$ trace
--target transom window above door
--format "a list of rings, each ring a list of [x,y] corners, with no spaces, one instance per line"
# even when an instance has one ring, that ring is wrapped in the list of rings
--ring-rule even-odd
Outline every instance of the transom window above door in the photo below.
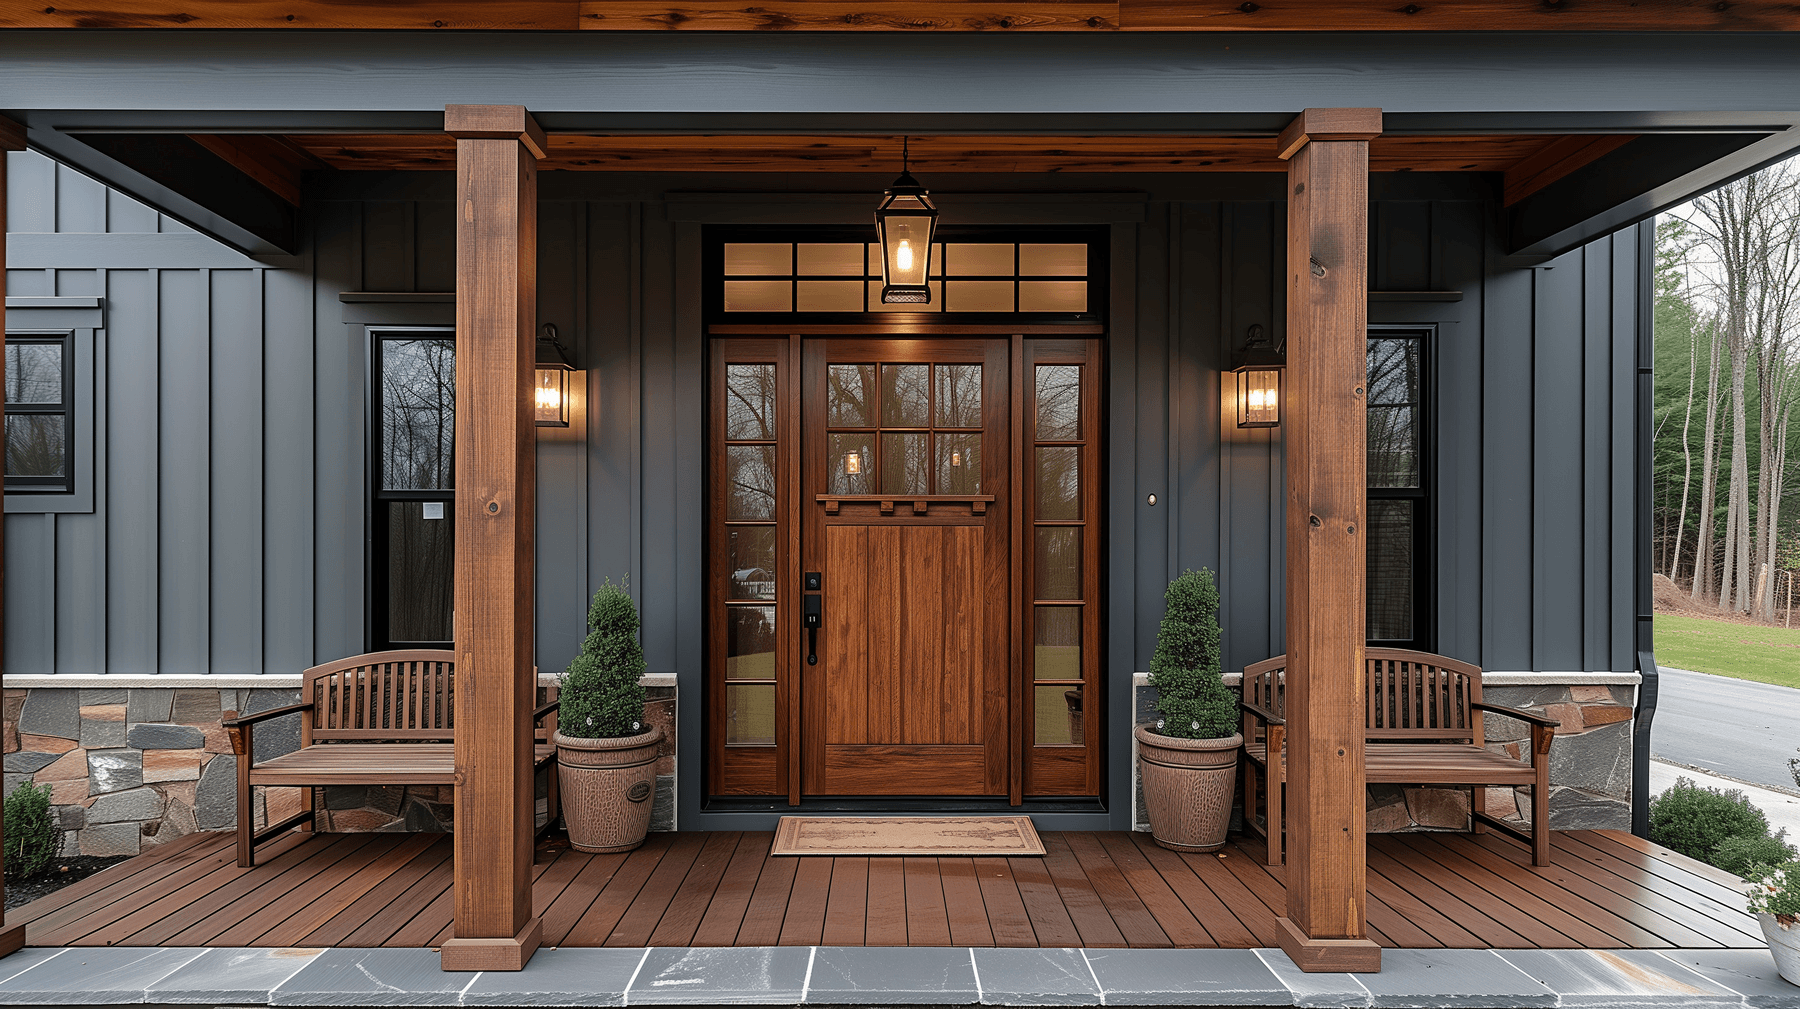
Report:
[[[982,364],[831,363],[826,373],[828,492],[834,495],[895,494],[982,495]]]

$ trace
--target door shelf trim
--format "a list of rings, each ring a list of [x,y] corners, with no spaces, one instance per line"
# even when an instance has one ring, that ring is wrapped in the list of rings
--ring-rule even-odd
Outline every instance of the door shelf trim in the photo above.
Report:
[[[975,515],[985,515],[988,505],[996,502],[996,496],[991,494],[974,495],[938,494],[914,495],[840,495],[820,494],[815,497],[816,502],[825,504],[825,514],[838,514],[841,505],[848,503],[879,503],[881,514],[888,515],[894,513],[897,504],[911,504],[914,515],[926,515],[930,504],[968,504]]]

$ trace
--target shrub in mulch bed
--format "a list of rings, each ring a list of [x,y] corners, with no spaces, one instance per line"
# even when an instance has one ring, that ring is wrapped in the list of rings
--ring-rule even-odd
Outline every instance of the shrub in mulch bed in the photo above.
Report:
[[[42,874],[32,879],[20,882],[8,881],[5,887],[5,907],[10,910],[46,896],[130,858],[128,855],[114,856],[80,856],[58,859]]]

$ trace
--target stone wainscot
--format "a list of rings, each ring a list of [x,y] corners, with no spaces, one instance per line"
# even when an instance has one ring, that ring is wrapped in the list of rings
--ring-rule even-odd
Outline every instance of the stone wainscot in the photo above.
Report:
[[[221,721],[225,710],[255,713],[298,701],[298,677],[287,688],[278,677],[254,677],[270,686],[224,689],[193,685],[208,677],[180,677],[174,687],[136,686],[155,677],[129,677],[130,686],[49,686],[68,677],[15,676],[4,693],[4,790],[7,795],[26,781],[51,788],[52,820],[63,833],[63,855],[131,855],[197,830],[230,830],[236,826],[236,760]],[[401,785],[385,787],[326,787],[314,798],[321,829],[336,831],[449,831],[452,823],[453,787]],[[647,720],[663,727],[652,830],[672,830],[674,825],[676,692],[673,675],[647,675]],[[299,715],[257,724],[253,734],[256,760],[266,760],[299,747]],[[303,808],[301,788],[258,788],[253,802],[256,827],[278,822]],[[547,772],[538,779],[539,823],[546,816]],[[220,677],[226,684],[253,678]]]

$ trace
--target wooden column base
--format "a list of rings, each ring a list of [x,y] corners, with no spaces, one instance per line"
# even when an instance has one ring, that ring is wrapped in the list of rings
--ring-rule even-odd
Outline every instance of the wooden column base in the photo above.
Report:
[[[1276,919],[1283,929],[1280,946],[1302,972],[1359,972],[1378,973],[1381,969],[1381,947],[1370,939],[1316,939],[1306,935],[1286,917]]]
[[[522,970],[540,946],[542,937],[542,918],[534,917],[528,921],[523,929],[513,938],[450,938],[441,945],[441,969],[445,971],[513,971]]]
[[[6,956],[16,952],[24,946],[26,935],[26,925],[20,924],[0,931],[0,957]]]

